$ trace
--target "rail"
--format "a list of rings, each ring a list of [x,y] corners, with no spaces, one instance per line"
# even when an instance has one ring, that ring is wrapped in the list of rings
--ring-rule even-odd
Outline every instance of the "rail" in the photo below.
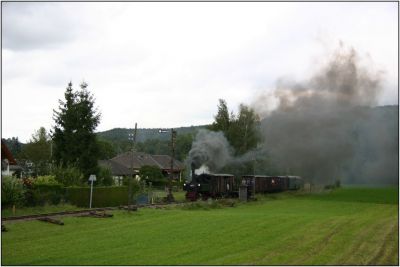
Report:
[[[127,210],[129,206],[120,206],[116,207],[110,207],[96,208],[80,210],[71,211],[67,211],[48,213],[28,215],[4,217],[1,218],[1,222],[19,221],[33,220],[42,219],[47,217],[62,216],[72,216],[77,215],[88,214],[91,212],[99,211],[116,210],[123,209]],[[138,208],[151,207],[157,208],[165,206],[182,204],[184,203],[174,202],[175,203],[157,204],[146,204],[132,205],[131,208],[134,207]]]

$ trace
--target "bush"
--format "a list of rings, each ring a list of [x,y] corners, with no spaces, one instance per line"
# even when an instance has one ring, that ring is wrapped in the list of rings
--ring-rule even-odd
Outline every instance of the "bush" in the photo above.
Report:
[[[150,181],[151,182],[153,186],[162,186],[166,184],[167,182],[167,180],[162,173],[161,169],[155,166],[151,166],[145,165],[146,166],[142,166],[139,171],[139,176],[143,178],[142,179],[146,181],[146,182],[148,185]]]
[[[53,169],[52,173],[55,177],[56,181],[57,181],[65,186],[73,186],[80,185],[83,177],[83,175],[77,168],[73,167],[68,167],[64,168],[60,167],[57,167]]]
[[[128,186],[114,186],[102,187],[98,186],[93,188],[93,192],[92,207],[110,207],[122,205],[126,205],[128,202]],[[66,190],[66,198],[68,202],[79,207],[89,207],[90,195],[90,187],[67,187]],[[133,181],[132,191],[133,195],[137,193],[139,188]]]
[[[23,203],[24,196],[25,190],[22,181],[21,181],[14,177],[10,176],[2,176],[1,189],[1,202],[3,207],[5,207],[15,205],[19,205]]]
[[[57,181],[54,176],[40,176],[35,179],[29,178],[24,179],[24,184],[26,188],[25,199],[25,205],[30,206],[34,206],[38,205],[42,206],[46,204],[52,204],[56,205],[60,203],[64,196],[64,186]]]
[[[111,169],[103,167],[100,167],[99,170],[98,179],[97,184],[105,186],[112,186],[114,183],[113,176],[112,178],[112,173]]]
[[[172,182],[172,186],[178,188],[180,191],[183,187],[183,183],[184,184],[187,182],[184,180],[181,181],[177,180],[173,180]]]
[[[43,185],[41,184],[50,185],[61,185],[56,179],[54,175],[49,175],[45,176],[38,176],[34,181],[34,185]]]

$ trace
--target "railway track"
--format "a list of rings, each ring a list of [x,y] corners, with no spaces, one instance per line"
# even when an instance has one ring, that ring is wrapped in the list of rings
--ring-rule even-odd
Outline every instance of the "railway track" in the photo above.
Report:
[[[119,206],[117,207],[112,207],[96,208],[79,210],[71,211],[67,211],[48,213],[29,215],[18,216],[2,217],[1,221],[4,222],[25,221],[30,220],[35,220],[59,216],[75,216],[88,214],[92,212],[98,212],[114,210],[127,210],[129,206]],[[183,204],[184,203],[170,203],[166,204],[143,204],[131,206],[132,210],[139,208],[149,207],[152,208],[161,208],[167,206],[171,206]]]

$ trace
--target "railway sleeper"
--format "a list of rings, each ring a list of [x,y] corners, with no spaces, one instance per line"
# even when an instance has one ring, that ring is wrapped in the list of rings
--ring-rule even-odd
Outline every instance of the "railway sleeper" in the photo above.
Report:
[[[65,223],[60,220],[48,217],[43,217],[45,218],[38,218],[37,220],[41,221],[55,224],[60,225],[65,225],[63,224]]]
[[[132,211],[137,211],[138,209],[138,207],[136,206],[119,206],[119,209],[127,210]]]
[[[113,214],[108,214],[104,212],[106,211],[101,212],[91,211],[87,214],[84,214],[79,217],[89,217],[102,218],[106,218],[113,217]]]

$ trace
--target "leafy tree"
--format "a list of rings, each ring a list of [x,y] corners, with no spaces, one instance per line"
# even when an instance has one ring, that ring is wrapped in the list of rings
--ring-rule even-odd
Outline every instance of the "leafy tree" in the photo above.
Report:
[[[20,158],[25,161],[29,161],[33,163],[33,176],[41,175],[45,175],[49,173],[49,166],[51,154],[51,142],[50,137],[45,128],[42,127],[34,133],[29,143],[24,146],[20,154]]]
[[[165,177],[163,175],[161,169],[155,166],[145,166],[147,165],[143,166],[139,169],[139,176],[144,180],[148,182],[152,182],[152,184],[156,186],[159,185],[165,185],[165,184],[167,181]]]
[[[184,161],[188,154],[191,148],[193,140],[194,140],[194,134],[187,133],[189,134],[178,134],[177,136],[175,150],[175,158],[179,160]]]
[[[240,155],[250,150],[255,148],[260,140],[260,135],[258,130],[258,126],[260,122],[260,118],[254,111],[254,110],[243,104],[240,104],[239,109],[239,113],[235,120],[231,124],[229,131],[228,137],[231,144],[235,149],[236,154]]]
[[[75,167],[69,167],[71,166],[63,167],[58,166],[52,169],[52,175],[54,175],[57,181],[65,186],[68,186],[81,185],[83,181],[84,177],[82,173]],[[86,182],[88,178],[87,177],[85,182]]]
[[[113,144],[110,142],[103,139],[97,138],[97,142],[99,147],[99,158],[102,159],[108,159],[112,158],[117,155],[117,152]]]
[[[81,90],[74,92],[71,81],[65,91],[65,101],[59,100],[59,111],[54,110],[54,114],[53,118],[55,122],[53,133],[54,149],[54,158],[56,163],[63,167],[69,166],[78,168],[84,175],[83,179],[87,179],[90,174],[97,174],[98,171],[97,162],[99,158],[99,148],[94,131],[99,123],[100,119],[100,115],[94,106],[94,97],[87,89],[87,83],[80,84]]]
[[[233,120],[232,116],[229,115],[229,113],[226,101],[222,99],[219,99],[218,111],[214,118],[215,118],[215,122],[213,122],[209,129],[213,131],[221,131],[225,133],[227,135],[228,132],[231,124]]]
[[[219,102],[217,115],[215,116],[215,120],[209,129],[213,131],[222,131],[229,142],[235,150],[236,155],[241,155],[252,149],[256,148],[257,145],[260,140],[260,138],[258,126],[260,122],[260,119],[253,109],[241,103],[239,107],[239,112],[236,116],[232,111],[230,115],[228,109],[225,99],[220,99]]]

